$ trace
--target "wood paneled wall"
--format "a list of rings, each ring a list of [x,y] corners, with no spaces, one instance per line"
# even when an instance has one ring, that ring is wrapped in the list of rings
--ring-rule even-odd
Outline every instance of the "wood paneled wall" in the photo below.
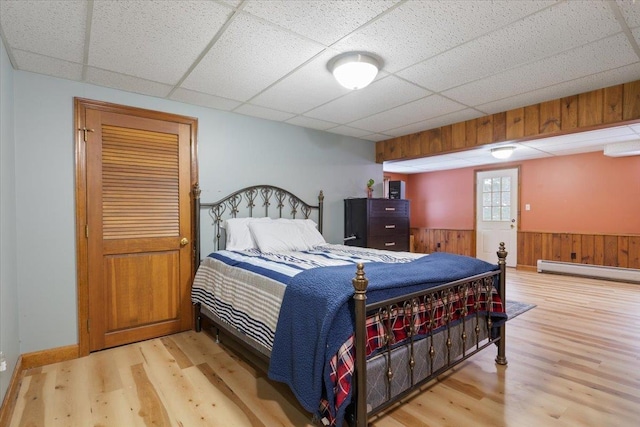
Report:
[[[475,234],[474,230],[431,229],[427,228],[411,228],[411,233],[414,238],[414,252],[426,253],[439,252],[446,252],[463,255],[471,256],[475,256]]]
[[[535,267],[539,259],[545,260],[640,269],[640,235],[618,235],[562,233],[536,232],[520,231],[518,235],[518,266]],[[446,252],[471,256],[475,256],[475,230],[461,230],[418,228],[411,228],[414,244],[413,251],[421,253]]]
[[[640,269],[640,235],[613,235],[591,234],[562,233],[528,232],[518,232],[518,265],[535,266],[538,259],[566,262]]]
[[[376,143],[376,162],[381,163],[388,160],[407,159],[458,151],[492,143],[533,139],[540,137],[590,130],[596,128],[623,124],[640,119],[640,81],[623,84],[516,109],[395,138]]]

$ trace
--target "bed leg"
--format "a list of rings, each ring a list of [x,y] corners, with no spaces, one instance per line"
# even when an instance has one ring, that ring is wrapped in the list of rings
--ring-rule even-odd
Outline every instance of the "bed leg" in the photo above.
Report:
[[[201,322],[202,322],[201,315],[201,307],[200,303],[196,303],[194,307],[194,321],[195,325],[194,325],[196,333],[197,332],[201,332],[202,325]]]
[[[220,329],[216,327],[216,331],[215,340],[216,343],[220,343]]]
[[[500,296],[504,304],[506,304],[506,258],[508,253],[505,249],[505,245],[502,241],[499,246],[499,250],[497,251],[498,263],[500,270],[500,277],[499,290]],[[500,339],[498,343],[498,353],[495,360],[498,365],[507,365],[506,350],[506,321],[500,328]]]
[[[498,353],[495,362],[500,365],[506,365],[508,364],[506,356],[505,326],[503,324],[500,328],[500,340],[498,343]]]

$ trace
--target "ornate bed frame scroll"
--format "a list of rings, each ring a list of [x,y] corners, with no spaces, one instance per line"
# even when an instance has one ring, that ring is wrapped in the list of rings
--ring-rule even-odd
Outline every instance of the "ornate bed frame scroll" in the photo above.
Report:
[[[198,241],[194,243],[194,253],[195,268],[197,269],[201,259],[200,236],[200,213],[204,207],[212,218],[215,234],[215,249],[221,249],[221,224],[228,218],[235,218],[241,212],[248,213],[242,217],[253,217],[257,201],[264,210],[261,216],[268,217],[272,215],[278,218],[299,218],[310,219],[312,213],[317,210],[317,218],[318,230],[322,235],[323,225],[323,207],[324,197],[322,189],[318,196],[318,205],[308,204],[299,197],[288,191],[272,185],[259,185],[247,187],[237,191],[213,203],[200,203],[200,196],[201,190],[196,182],[193,189],[195,217],[195,235]],[[274,211],[270,212],[270,208],[275,202]]]

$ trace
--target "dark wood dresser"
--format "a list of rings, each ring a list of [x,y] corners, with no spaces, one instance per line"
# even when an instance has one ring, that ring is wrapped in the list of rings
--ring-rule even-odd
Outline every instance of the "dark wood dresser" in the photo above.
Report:
[[[365,247],[398,251],[409,251],[409,236],[410,232],[409,215],[409,200],[400,199],[366,198],[344,199],[344,236],[346,245]]]

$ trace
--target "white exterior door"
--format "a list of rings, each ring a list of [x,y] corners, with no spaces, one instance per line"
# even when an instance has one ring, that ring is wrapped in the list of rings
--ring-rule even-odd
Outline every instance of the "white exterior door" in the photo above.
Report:
[[[517,264],[517,248],[518,190],[518,168],[478,172],[476,175],[476,257],[494,264],[497,260],[496,252],[500,242],[504,242],[508,253],[507,266],[514,268]]]

